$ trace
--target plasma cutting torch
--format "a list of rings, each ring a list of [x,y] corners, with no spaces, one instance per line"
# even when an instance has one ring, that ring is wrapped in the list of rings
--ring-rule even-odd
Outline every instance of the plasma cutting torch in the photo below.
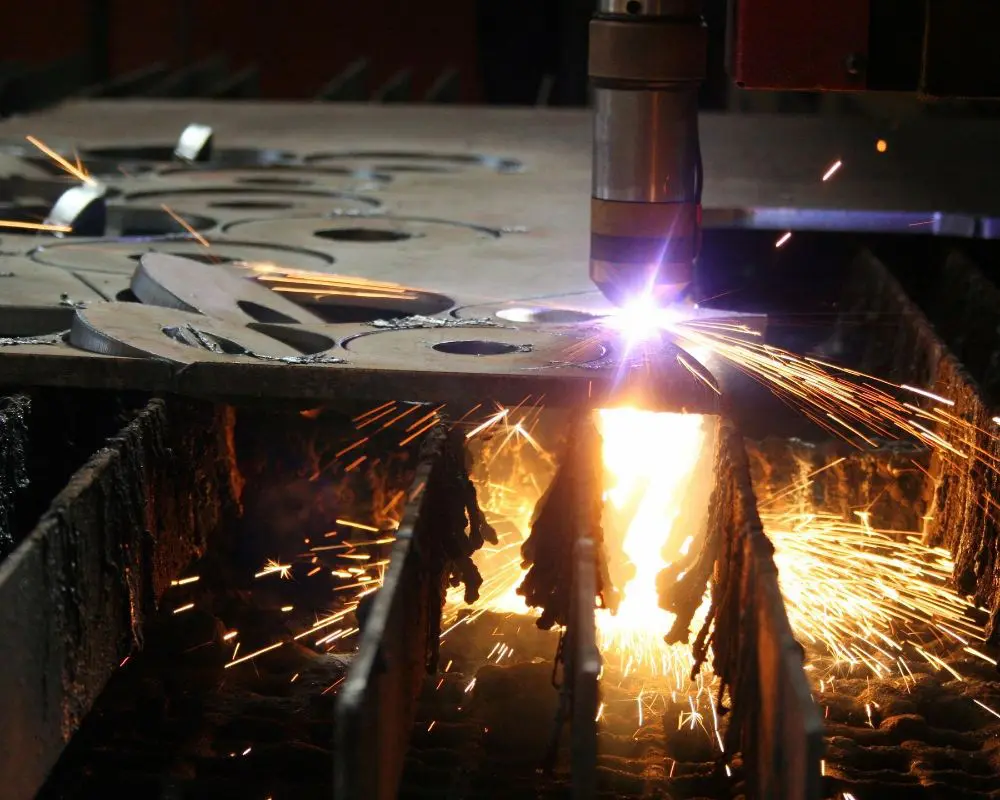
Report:
[[[702,172],[698,126],[698,91],[706,70],[707,32],[701,17],[701,0],[600,0],[598,12],[590,26],[589,74],[594,92],[593,173],[591,216],[590,277],[606,297],[619,306],[638,296],[650,297],[659,307],[680,300],[690,284],[700,245]]]
[[[589,70],[594,108],[590,276],[606,297],[619,306],[642,296],[661,306],[681,300],[691,283],[700,248],[702,173],[698,120],[698,92],[707,72],[708,38],[701,11],[724,0],[601,0],[590,24]],[[922,99],[1000,98],[1000,52],[995,38],[1000,26],[1000,4],[967,0],[729,0],[726,26],[727,72],[738,88],[788,92],[914,92]]]

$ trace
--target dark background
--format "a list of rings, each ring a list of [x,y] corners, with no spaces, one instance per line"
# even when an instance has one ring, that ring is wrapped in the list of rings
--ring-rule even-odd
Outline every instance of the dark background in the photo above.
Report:
[[[30,111],[70,97],[119,97],[472,103],[577,106],[587,104],[587,31],[597,0],[440,0],[423,4],[405,0],[42,0],[9,0],[0,11],[0,117]],[[754,110],[809,111],[818,106],[822,91],[915,91],[930,98],[1000,98],[1000,4],[986,0],[732,0],[702,0],[709,33],[709,77],[702,91],[702,107],[731,109],[754,104]],[[781,93],[776,100],[760,99],[761,92],[733,92],[734,83],[746,88]]]
[[[0,12],[0,115],[30,110],[68,96],[175,97],[420,101],[505,104],[585,105],[587,98],[587,24],[596,0],[437,0],[427,5],[406,0],[367,0],[363,2],[290,0],[29,0]],[[710,0],[706,13],[720,49],[726,0]],[[721,48],[714,61],[721,66]]]

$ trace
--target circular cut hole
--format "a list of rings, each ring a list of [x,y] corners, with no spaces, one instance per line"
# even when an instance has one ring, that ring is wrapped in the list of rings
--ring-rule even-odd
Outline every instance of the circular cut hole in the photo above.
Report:
[[[98,178],[112,178],[133,177],[151,172],[153,167],[149,165],[135,164],[125,165],[118,161],[92,157],[88,157],[84,163],[84,167],[89,175]],[[57,163],[48,157],[29,156],[20,157],[25,161],[59,178],[65,178],[66,174],[64,169]],[[104,195],[109,198],[119,196],[121,191],[109,187]],[[70,161],[74,160],[72,156],[64,154]]]
[[[160,208],[132,206],[113,206],[107,208],[107,235],[113,237],[151,237],[182,234],[190,235],[191,228],[197,231],[205,231],[215,226],[215,220],[201,215],[187,212],[176,212],[183,224]]]
[[[124,289],[115,294],[115,299],[120,302],[124,302],[137,303],[141,302],[137,296],[129,289]]]
[[[151,237],[182,234],[190,235],[190,229],[205,231],[215,226],[215,220],[201,215],[184,212],[179,215],[184,221],[183,225],[160,208],[112,205],[107,208],[105,234],[109,237]],[[1,204],[0,209],[0,218],[17,222],[41,223],[48,215],[50,209],[41,205],[17,204]],[[86,231],[82,229],[75,229],[67,233],[66,237],[87,236]],[[33,234],[33,230],[23,232]]]
[[[202,263],[211,264],[242,263],[241,259],[220,255],[213,252],[176,252],[168,254]]]
[[[593,321],[599,317],[590,313],[568,309],[546,308],[531,308],[517,307],[499,310],[495,316],[512,322],[536,324],[568,324]]]
[[[285,210],[293,208],[294,204],[290,202],[275,201],[269,200],[227,200],[210,202],[209,206],[213,208],[229,209],[234,210]]]
[[[460,340],[443,342],[433,345],[434,350],[449,354],[475,356],[503,355],[518,351],[520,347],[508,343],[484,340]]]
[[[626,5],[626,12],[633,15],[641,13],[642,9],[642,4],[637,0],[629,0]]]
[[[335,228],[316,231],[314,235],[321,238],[336,241],[363,242],[371,243],[380,242],[396,242],[413,238],[411,234],[404,231],[361,228]]]
[[[285,314],[263,305],[250,301],[238,300],[237,305],[241,310],[256,321],[261,323],[294,324],[297,320]]]

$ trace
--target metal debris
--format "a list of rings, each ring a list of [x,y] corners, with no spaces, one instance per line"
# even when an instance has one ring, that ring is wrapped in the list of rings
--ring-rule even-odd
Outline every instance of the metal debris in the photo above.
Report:
[[[105,235],[107,228],[107,215],[106,186],[95,181],[70,188],[57,199],[45,220],[45,224],[60,226],[71,229],[76,236],[100,237]]]
[[[27,395],[0,396],[0,560],[6,557],[16,544],[14,530],[15,505],[18,493],[29,485],[27,454],[28,440],[28,419],[31,409],[31,400]]]
[[[483,578],[471,557],[487,542],[497,546],[499,538],[480,507],[475,487],[470,478],[470,457],[463,432],[440,425],[426,437],[421,449],[422,459],[433,453],[439,453],[439,468],[432,472],[427,482],[428,504],[424,512],[435,521],[437,534],[423,543],[432,574],[441,578],[432,590],[428,612],[429,629],[427,658],[429,671],[436,671],[441,630],[441,614],[449,587],[464,586],[464,601],[470,605],[478,600]]]
[[[275,357],[251,352],[247,352],[250,356],[264,360],[272,361],[276,361],[287,364],[335,364],[346,363],[346,360],[326,353],[320,353],[298,356]]]
[[[209,161],[212,155],[213,129],[209,126],[191,122],[182,132],[175,146],[174,157],[179,160],[190,163]]]
[[[224,348],[219,338],[198,329],[193,324],[163,326],[161,330],[165,335],[183,344],[205,350],[219,355],[240,355],[267,361],[288,364],[334,364],[345,363],[345,359],[337,357],[325,352],[295,356],[274,356],[252,351],[236,344],[236,352]]]
[[[500,328],[511,327],[488,318],[473,319],[433,317],[421,315],[386,320],[380,319],[369,322],[369,326],[380,329],[396,330],[477,327]]]
[[[0,347],[16,346],[21,345],[58,345],[64,343],[64,337],[68,335],[69,331],[65,330],[46,337],[0,337]]]
[[[601,458],[601,437],[590,413],[579,415],[575,420],[556,473],[548,489],[536,506],[530,534],[521,549],[523,564],[528,569],[517,591],[530,607],[541,608],[542,612],[537,622],[539,628],[547,630],[555,625],[566,626],[571,615],[573,555],[576,542],[583,537],[591,540],[595,551],[596,591],[601,596],[603,607],[617,609],[619,598],[609,577],[601,520],[603,508],[603,470]]]
[[[224,354],[224,350],[215,338],[197,329],[192,325],[163,326],[161,330],[167,337],[186,345],[206,350],[218,354]]]
[[[85,308],[87,303],[80,301],[75,301],[66,293],[61,293],[59,303],[60,306],[74,308]]]

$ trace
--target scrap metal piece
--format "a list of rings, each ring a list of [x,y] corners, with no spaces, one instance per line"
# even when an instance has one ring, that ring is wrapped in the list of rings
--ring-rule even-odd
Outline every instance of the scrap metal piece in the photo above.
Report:
[[[47,337],[0,337],[0,347],[6,347],[22,345],[59,345],[63,343],[63,337],[65,332]]]
[[[220,317],[252,321],[289,324],[322,323],[321,319],[283,296],[248,278],[249,273],[238,274],[231,269],[202,263],[188,258],[156,252],[143,255],[133,275],[130,287],[132,292],[144,303]]]
[[[45,224],[71,228],[75,236],[100,237],[106,234],[107,218],[106,188],[102,183],[93,182],[73,187],[64,192],[56,201],[45,220]]]
[[[517,593],[524,597],[528,606],[542,609],[536,626],[546,631],[556,625],[567,626],[573,612],[573,591],[574,548],[578,539],[587,538],[593,541],[597,560],[595,596],[600,596],[604,607],[616,609],[619,599],[609,576],[601,522],[603,510],[603,471],[601,455],[601,437],[591,413],[579,414],[571,424],[573,429],[568,437],[566,447],[552,481],[536,507],[529,536],[521,548],[523,564],[527,571]]]
[[[422,315],[416,315],[393,319],[378,319],[368,323],[372,327],[384,330],[400,330],[475,327],[504,327],[502,323],[486,318],[473,319],[465,318],[431,317]]]
[[[213,128],[207,125],[196,123],[190,123],[182,132],[174,148],[174,157],[184,162],[205,162],[210,160],[212,155],[213,135]]]

